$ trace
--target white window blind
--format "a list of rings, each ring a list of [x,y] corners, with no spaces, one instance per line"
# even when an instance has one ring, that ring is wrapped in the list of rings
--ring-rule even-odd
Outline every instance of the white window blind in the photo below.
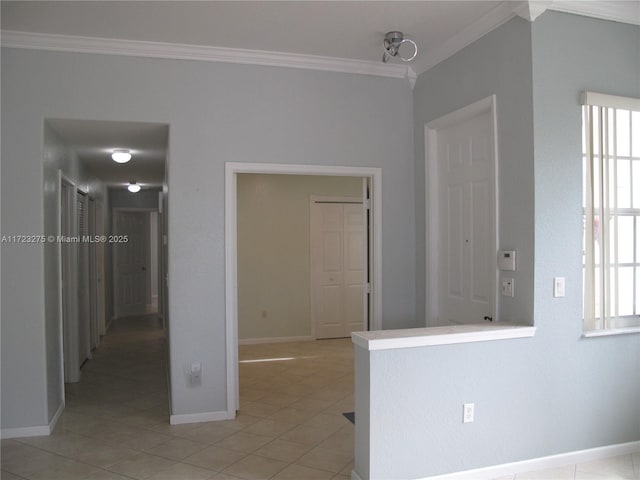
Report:
[[[583,199],[584,217],[584,331],[596,331],[640,326],[640,99],[585,92],[582,97],[584,133],[583,137],[584,193]]]

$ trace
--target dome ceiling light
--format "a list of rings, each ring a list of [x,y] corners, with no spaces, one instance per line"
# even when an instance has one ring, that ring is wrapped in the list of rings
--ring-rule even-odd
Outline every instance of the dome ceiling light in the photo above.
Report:
[[[128,186],[127,189],[132,193],[136,193],[140,191],[141,190],[141,186],[134,181],[131,181]]]
[[[127,163],[131,158],[131,153],[129,150],[125,149],[118,149],[114,150],[111,156],[114,161],[118,163]]]

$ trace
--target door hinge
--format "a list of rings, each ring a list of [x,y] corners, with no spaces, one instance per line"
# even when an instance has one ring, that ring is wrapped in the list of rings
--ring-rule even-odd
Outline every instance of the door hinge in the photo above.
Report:
[[[363,202],[363,207],[368,210],[372,209],[371,208],[371,203],[370,199],[364,199]]]
[[[370,294],[371,292],[371,285],[370,283],[366,283],[364,286],[364,291],[366,294]]]

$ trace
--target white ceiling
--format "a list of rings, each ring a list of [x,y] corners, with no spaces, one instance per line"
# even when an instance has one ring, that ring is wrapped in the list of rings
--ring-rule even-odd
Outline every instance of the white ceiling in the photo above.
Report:
[[[410,79],[438,63],[516,14],[532,21],[547,8],[640,25],[640,1],[590,0],[434,1],[142,1],[11,1],[1,0],[2,42],[3,46],[103,53],[160,56],[218,61],[228,61],[323,69],[405,77]],[[111,184],[134,180],[157,184],[162,181],[167,145],[167,126],[142,124],[56,120],[51,125],[64,139],[76,148],[81,159],[98,175]],[[385,32],[398,29],[418,44],[418,56],[409,68],[382,64],[382,42]],[[127,166],[116,165],[109,158],[110,151],[117,147],[130,148],[139,152]],[[269,52],[263,55],[254,51]]]

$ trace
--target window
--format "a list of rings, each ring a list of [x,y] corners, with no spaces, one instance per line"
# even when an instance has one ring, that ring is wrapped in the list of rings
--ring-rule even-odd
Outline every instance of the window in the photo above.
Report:
[[[583,97],[583,176],[584,244],[583,254],[584,270],[584,332],[600,332],[640,327],[640,99],[636,99],[584,92]]]

